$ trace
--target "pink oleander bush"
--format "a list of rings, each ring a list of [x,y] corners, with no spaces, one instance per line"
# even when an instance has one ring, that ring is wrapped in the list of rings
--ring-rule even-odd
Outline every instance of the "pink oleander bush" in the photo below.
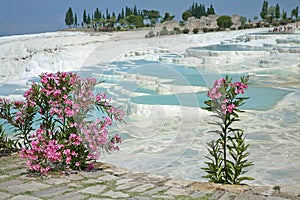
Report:
[[[208,143],[208,149],[210,156],[205,156],[210,160],[204,163],[208,166],[202,169],[207,173],[204,177],[209,179],[211,182],[231,184],[239,184],[245,180],[254,180],[250,177],[242,176],[247,172],[246,168],[254,164],[246,159],[250,154],[247,150],[250,145],[246,145],[245,138],[243,135],[244,131],[242,129],[232,128],[232,124],[237,121],[240,121],[238,114],[238,112],[244,112],[239,109],[249,97],[242,97],[248,87],[248,77],[241,77],[241,81],[232,83],[232,78],[227,77],[215,81],[214,86],[208,91],[207,95],[210,99],[203,102],[208,106],[203,109],[213,112],[213,116],[218,120],[212,123],[220,128],[219,130],[210,131],[218,134],[218,139]]]
[[[60,170],[73,169],[82,170],[90,168],[89,161],[99,159],[101,152],[119,150],[118,144],[122,141],[118,134],[110,137],[108,133],[108,128],[116,121],[123,122],[124,112],[111,104],[111,99],[107,98],[106,93],[94,94],[93,91],[97,83],[96,79],[91,78],[81,79],[77,74],[73,73],[57,72],[59,73],[45,73],[40,76],[40,83],[33,83],[31,87],[24,95],[26,101],[10,101],[6,99],[0,99],[0,117],[8,122],[14,129],[15,135],[18,140],[18,144],[21,148],[21,157],[27,159],[27,164],[32,172],[37,172],[41,174],[46,174],[51,170]],[[95,109],[101,116],[95,117]]]

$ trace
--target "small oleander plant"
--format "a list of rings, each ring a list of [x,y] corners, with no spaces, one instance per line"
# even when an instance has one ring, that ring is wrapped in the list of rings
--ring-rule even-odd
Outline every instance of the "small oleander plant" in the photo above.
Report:
[[[249,83],[249,77],[241,77],[241,81],[232,83],[232,78],[227,77],[215,81],[214,86],[208,91],[207,95],[210,99],[205,101],[206,106],[203,109],[213,112],[213,116],[219,120],[212,123],[220,128],[219,130],[210,131],[218,134],[218,139],[208,143],[208,151],[210,156],[205,156],[209,161],[205,162],[207,167],[202,168],[207,174],[202,177],[208,178],[210,182],[229,184],[241,184],[242,181],[255,180],[251,177],[245,176],[243,175],[248,171],[244,169],[251,166],[254,164],[246,159],[251,154],[247,152],[249,145],[245,141],[244,131],[241,129],[231,127],[233,123],[240,120],[238,113],[243,111],[238,108],[242,106],[249,97],[245,97],[241,96],[248,87]]]

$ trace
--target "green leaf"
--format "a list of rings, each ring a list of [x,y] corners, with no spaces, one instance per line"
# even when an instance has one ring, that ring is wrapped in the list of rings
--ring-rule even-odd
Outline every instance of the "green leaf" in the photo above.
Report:
[[[236,179],[240,181],[239,182],[246,180],[250,181],[251,180],[256,180],[254,178],[250,177],[240,177]]]

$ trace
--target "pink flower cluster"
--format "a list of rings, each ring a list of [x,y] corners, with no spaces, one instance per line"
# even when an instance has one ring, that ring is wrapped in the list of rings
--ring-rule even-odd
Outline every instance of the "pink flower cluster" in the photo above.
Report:
[[[90,152],[90,157],[93,159],[98,159],[100,155],[100,153],[99,148],[104,149],[108,151],[119,150],[118,143],[121,143],[121,138],[117,135],[115,135],[110,141],[108,137],[108,132],[107,128],[112,125],[112,119],[106,115],[102,120],[98,119],[94,122],[87,122],[81,123],[78,127],[83,134],[86,141],[88,145]]]
[[[224,115],[229,114],[234,112],[234,111],[237,107],[235,99],[236,95],[240,94],[244,94],[244,90],[248,88],[248,85],[241,82],[230,83],[232,81],[228,81],[223,78],[222,78],[220,79],[219,79],[214,82],[214,86],[207,92],[207,96],[211,99],[215,107],[215,109],[220,110],[220,112],[224,114]]]
[[[122,141],[119,135],[115,135],[110,139],[108,132],[108,128],[112,125],[113,120],[122,121],[125,114],[122,110],[115,108],[111,103],[111,99],[108,100],[105,93],[98,94],[94,95],[93,90],[97,83],[96,79],[90,78],[84,79],[80,79],[78,75],[70,73],[59,72],[55,74],[49,73],[45,73],[41,75],[41,84],[34,83],[30,89],[25,93],[26,103],[22,102],[14,102],[22,109],[24,105],[38,108],[40,119],[40,128],[32,135],[31,139],[30,148],[24,148],[21,153],[21,156],[28,159],[27,164],[31,170],[39,172],[43,174],[47,173],[51,168],[49,163],[62,165],[66,168],[81,169],[83,166],[88,167],[87,161],[91,159],[99,159],[101,148],[108,151],[119,150],[118,144]],[[102,117],[93,121],[88,117],[96,109],[103,112]],[[24,113],[21,109],[16,114],[16,119],[22,123]]]
[[[232,85],[234,85],[233,88],[235,86],[236,87],[235,92],[237,94],[244,94],[244,90],[248,88],[248,85],[244,84],[240,82],[236,82]]]
[[[43,160],[46,159],[51,162],[58,162],[60,161],[62,156],[61,151],[64,147],[64,145],[59,143],[57,140],[49,140],[45,139],[44,134],[46,134],[46,131],[40,128],[31,137],[35,139],[31,141],[31,149],[27,149],[23,148],[20,154],[22,158],[26,158],[28,159],[27,164],[29,166],[30,170],[39,172],[42,174],[46,174],[50,169],[51,168],[44,163],[43,164]]]
[[[221,94],[220,89],[222,86],[223,88],[226,82],[224,78],[223,78],[216,80],[214,83],[213,89],[212,87],[211,90],[209,90],[207,94],[210,98],[214,100],[219,99],[222,97],[222,92]]]

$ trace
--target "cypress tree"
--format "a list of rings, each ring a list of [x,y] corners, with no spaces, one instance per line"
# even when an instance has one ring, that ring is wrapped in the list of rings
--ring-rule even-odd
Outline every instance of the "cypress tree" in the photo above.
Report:
[[[74,23],[77,28],[77,22],[78,24],[77,18],[77,14],[75,12]]]
[[[119,13],[117,17],[117,22],[119,22],[122,18],[121,14]]]
[[[265,0],[263,3],[262,9],[260,13],[261,18],[265,20],[267,19],[268,15],[268,1]]]
[[[282,13],[282,20],[286,20],[287,18],[287,14],[285,10],[283,10]]]
[[[126,17],[133,14],[132,9],[126,6],[125,9],[125,17]]]
[[[91,19],[90,14],[88,14],[87,19],[87,24],[90,25],[91,23]]]
[[[205,5],[203,4],[199,4],[198,6],[198,3],[193,3],[192,6],[191,5],[187,11],[193,14],[191,15],[194,16],[194,17],[199,19],[203,16],[207,16],[209,14],[206,12]],[[214,9],[213,9],[209,12],[214,12]]]
[[[106,9],[106,19],[110,19],[110,15],[107,7]]]
[[[298,19],[299,7],[297,6],[294,10],[294,15],[296,19],[297,22]]]
[[[121,14],[121,18],[124,19],[125,19],[124,8],[122,8]]]
[[[101,17],[101,13],[98,8],[97,8],[94,13],[94,19],[99,20]]]
[[[275,18],[278,20],[280,17],[281,13],[280,12],[280,8],[278,4],[276,4],[275,13]]]
[[[210,5],[210,8],[207,9],[207,15],[211,15],[215,14],[215,9],[214,11],[213,5]]]
[[[83,17],[83,23],[86,24],[87,24],[87,17],[86,10],[84,10]]]
[[[138,13],[136,5],[134,6],[133,15],[139,16],[138,15]]]
[[[66,25],[70,27],[73,23],[74,25],[74,21],[73,12],[71,7],[70,6],[67,12],[65,17],[65,21]]]

